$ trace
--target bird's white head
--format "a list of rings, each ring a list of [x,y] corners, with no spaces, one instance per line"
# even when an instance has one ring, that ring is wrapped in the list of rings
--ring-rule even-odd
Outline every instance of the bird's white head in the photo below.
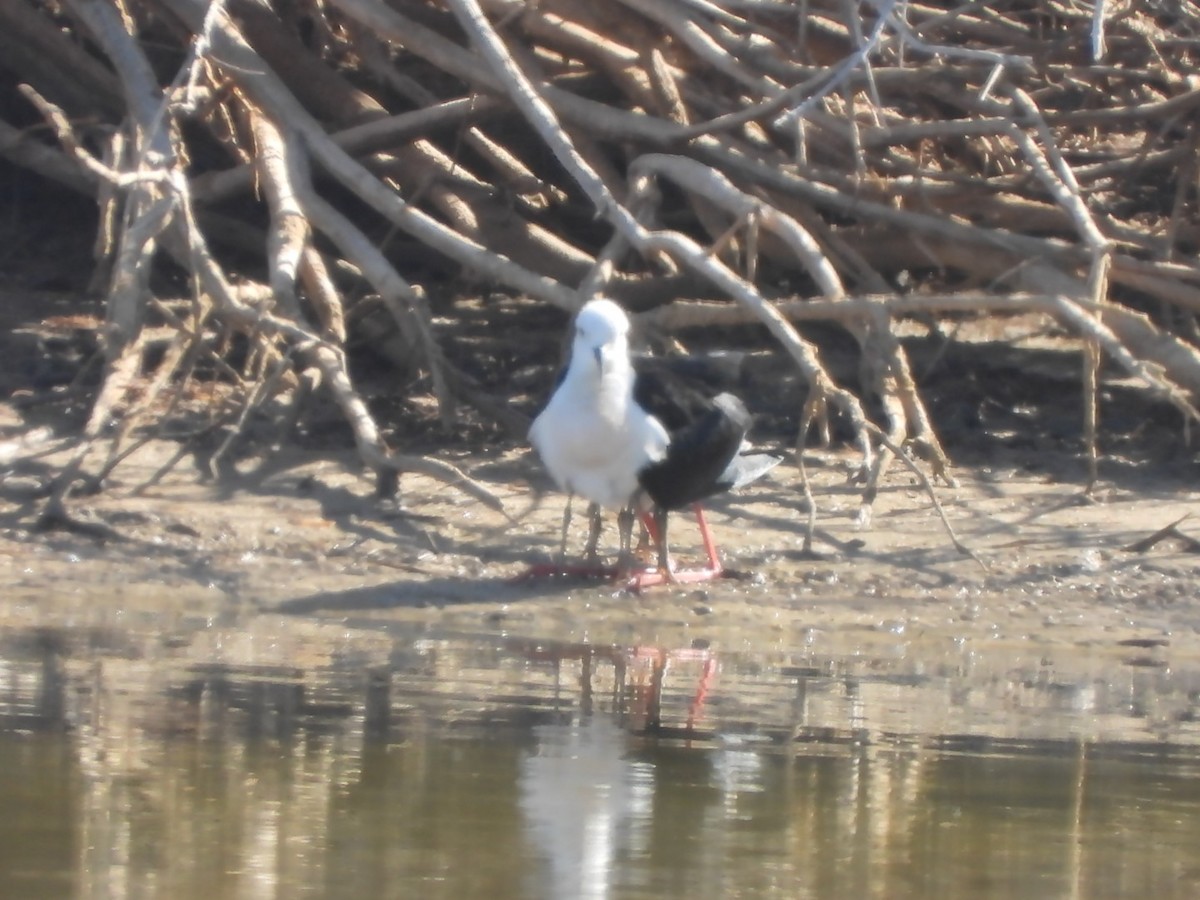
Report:
[[[611,300],[602,298],[591,301],[584,305],[576,317],[572,356],[572,361],[582,367],[593,361],[601,374],[617,366],[628,367],[628,337],[630,326],[628,317],[622,308]]]

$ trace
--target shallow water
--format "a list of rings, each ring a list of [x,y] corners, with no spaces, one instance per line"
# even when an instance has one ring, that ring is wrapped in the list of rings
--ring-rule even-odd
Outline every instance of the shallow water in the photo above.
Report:
[[[0,897],[206,898],[379,897],[486,898],[651,897],[1196,897],[1200,890],[1200,670],[1153,643],[1077,653],[877,641],[867,650],[808,642],[791,654],[722,654],[703,647],[616,647],[415,631],[366,622],[332,625],[264,616],[254,623],[194,623],[167,635],[152,627],[10,631],[0,638],[0,816]]]

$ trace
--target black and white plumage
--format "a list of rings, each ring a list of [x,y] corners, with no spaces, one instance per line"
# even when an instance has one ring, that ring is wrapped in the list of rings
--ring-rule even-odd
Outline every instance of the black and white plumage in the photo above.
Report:
[[[636,587],[664,581],[699,580],[720,574],[721,566],[698,501],[753,481],[779,462],[778,457],[744,452],[750,417],[743,403],[729,392],[712,396],[695,382],[652,360],[636,367],[629,353],[629,319],[612,300],[602,299],[585,304],[576,319],[571,357],[548,404],[531,426],[530,439],[560,489],[603,507],[620,509],[622,562],[628,556],[634,511],[640,511],[658,549],[658,570],[634,577]],[[669,559],[666,530],[668,512],[693,504],[708,557],[708,568],[690,573],[674,571]],[[569,517],[569,508],[563,524],[564,543]]]
[[[737,489],[757,479],[779,463],[781,458],[766,454],[747,452],[746,437],[752,419],[742,401],[731,393],[724,392],[712,399],[706,411],[669,432],[670,440],[666,456],[644,468],[639,474],[639,485],[651,504],[652,531],[658,548],[658,573],[670,580],[700,580],[680,577],[673,569],[669,558],[667,532],[668,513],[692,505],[708,557],[708,568],[700,572],[714,578],[722,568],[699,502],[714,495]]]
[[[628,507],[638,487],[637,475],[644,467],[665,457],[670,439],[660,421],[648,413],[634,398],[635,374],[629,354],[629,320],[621,308],[611,300],[601,299],[586,304],[577,315],[570,359],[548,404],[533,422],[528,436],[557,485],[566,492],[580,495],[604,508],[619,509]]]

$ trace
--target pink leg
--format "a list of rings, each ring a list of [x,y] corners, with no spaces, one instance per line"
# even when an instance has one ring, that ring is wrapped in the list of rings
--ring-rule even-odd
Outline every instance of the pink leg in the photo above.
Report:
[[[701,505],[697,502],[693,507],[708,563],[708,567],[696,569],[680,569],[669,572],[665,572],[658,569],[648,569],[632,576],[627,584],[628,590],[639,591],[647,587],[671,583],[682,584],[706,582],[722,576],[723,570],[711,531],[708,526]],[[643,521],[657,544],[657,536],[652,517],[644,514]]]
[[[687,727],[689,731],[693,731],[696,719],[703,715],[704,705],[709,692],[713,675],[716,669],[715,658],[706,655],[703,660],[701,675],[698,681],[695,694],[689,706],[687,721]]]
[[[657,546],[658,540],[658,530],[652,514],[648,512],[642,512],[639,517],[642,524],[646,530],[652,542]]]
[[[714,539],[700,504],[696,503],[693,507],[708,565],[700,568],[663,571],[658,568],[647,568],[631,573],[621,571],[620,567],[594,564],[580,564],[548,563],[531,565],[526,571],[512,579],[513,582],[544,578],[619,580],[627,577],[625,586],[628,590],[639,592],[645,588],[666,584],[686,584],[706,582],[723,576],[723,569]],[[643,512],[641,520],[654,544],[658,543],[658,530],[651,514]]]
[[[723,569],[714,540],[705,518],[703,510],[699,503],[695,503],[693,506],[710,570],[715,578]]]
[[[618,580],[623,574],[621,567],[598,563],[597,546],[601,525],[600,506],[590,502],[588,507],[589,535],[585,551],[585,561],[581,563],[566,563],[568,530],[571,519],[571,497],[569,496],[565,508],[562,526],[559,561],[532,564],[519,574],[509,579],[509,583],[520,583],[533,580],[558,578],[574,580]]]
[[[671,663],[678,661],[699,662],[701,667],[695,691],[687,707],[686,728],[690,733],[694,731],[697,720],[703,717],[705,705],[717,667],[716,656],[708,650],[690,649],[665,650],[659,647],[636,646],[629,652],[637,678],[632,682],[634,702],[632,713],[641,728],[660,724],[663,680]],[[648,684],[644,679],[647,673],[650,677]]]

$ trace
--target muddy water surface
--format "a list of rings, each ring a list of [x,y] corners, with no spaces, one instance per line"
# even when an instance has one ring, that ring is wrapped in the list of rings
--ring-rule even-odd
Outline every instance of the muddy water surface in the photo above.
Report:
[[[347,461],[302,460],[215,485],[180,470],[158,479],[169,445],[130,458],[131,474],[77,509],[101,534],[37,530],[36,466],[0,482],[0,898],[554,898],[1200,897],[1200,568],[1197,481],[1142,467],[1082,498],[1078,486],[1021,465],[963,472],[942,503],[976,559],[957,553],[925,500],[899,472],[879,496],[871,529],[856,528],[857,494],[836,462],[811,469],[822,507],[814,553],[806,548],[796,477],[781,466],[751,492],[715,506],[713,520],[735,580],[635,597],[610,587],[510,580],[557,547],[562,503],[532,504],[513,453],[463,463],[505,495],[507,519],[425,479],[406,479],[405,509],[381,508],[362,474]],[[678,554],[696,553],[681,527]]]
[[[149,620],[99,628],[11,628],[0,641],[0,873],[1,897],[342,897],[549,898],[586,897],[1195,897],[1200,885],[1200,669],[1153,639],[1095,650],[989,648],[955,640],[917,645],[901,634],[875,640],[868,651],[830,635],[810,634],[790,651],[727,654],[704,646],[613,645],[528,639],[354,619],[328,624],[291,616],[262,615],[247,621],[182,621],[167,633]]]

